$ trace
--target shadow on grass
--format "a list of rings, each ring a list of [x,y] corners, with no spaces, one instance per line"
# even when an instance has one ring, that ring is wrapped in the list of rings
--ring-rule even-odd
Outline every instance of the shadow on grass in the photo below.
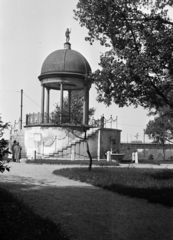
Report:
[[[116,193],[134,198],[138,198],[147,200],[149,202],[156,204],[156,203],[161,204],[167,207],[173,207],[173,171],[169,169],[165,170],[159,170],[161,171],[150,169],[117,169],[119,168],[113,169],[93,169],[93,171],[89,172],[85,169],[62,169],[54,171],[54,174],[63,175],[61,176],[67,177],[71,179],[76,180],[83,182],[86,182],[93,185],[110,191]]]
[[[128,196],[134,198],[146,199],[148,202],[156,204],[158,204],[156,203],[164,205],[167,207],[173,207],[173,188],[166,188],[166,187],[161,189],[151,188],[137,188],[130,186],[118,184],[111,184],[113,185],[105,186],[102,188],[119,194],[120,194]]]
[[[173,172],[169,170],[162,170],[164,171],[160,171],[155,173],[150,174],[151,177],[158,180],[164,180],[173,179]]]
[[[45,240],[49,239],[68,240],[65,234],[62,230],[60,224],[57,225],[48,219],[44,219],[40,217],[40,216],[36,214],[27,206],[20,200],[13,196],[9,191],[4,189],[0,187],[0,239],[7,240]]]
[[[145,234],[147,225],[145,224],[152,222],[153,229],[157,229],[154,233],[147,229],[147,239],[172,239],[165,236],[166,235],[171,235],[172,231],[171,219],[172,219],[171,211],[168,209],[160,210],[154,207],[150,208],[144,203],[138,205],[138,213],[139,215],[136,215],[136,201],[131,201],[118,195],[114,196],[108,192],[100,190],[89,185],[87,186],[58,186],[42,184],[29,184],[26,178],[20,177],[20,183],[4,182],[0,184],[2,187],[11,191],[15,198],[18,198],[31,207],[33,211],[51,219],[53,218],[55,222],[60,222],[63,228],[71,239],[89,240],[108,239],[132,239],[136,240],[145,238],[141,238],[141,232]],[[3,202],[7,203],[5,213],[0,215],[0,239],[15,240],[49,240],[54,239],[60,240],[59,236],[53,237],[51,235],[51,231],[54,231],[56,226],[52,224],[52,228],[43,222],[41,228],[45,230],[43,235],[40,231],[40,228],[34,218],[27,215],[28,210],[21,214],[21,205],[17,206],[6,198]],[[129,192],[133,192],[132,196],[134,197],[133,189],[118,185],[111,185],[109,188],[118,190],[122,194],[129,195]],[[144,218],[144,224],[139,224],[138,228],[136,227],[138,219],[137,216],[141,217],[148,216],[148,220]],[[158,229],[158,223],[157,215],[164,221],[160,221]],[[4,203],[0,204],[0,205],[3,210]],[[33,233],[36,231],[38,235],[34,236]],[[136,219],[136,221],[131,221],[131,218]],[[138,189],[134,190],[137,194]],[[129,211],[131,216],[129,219]],[[122,231],[118,230],[122,227]],[[3,236],[10,236],[6,238]]]

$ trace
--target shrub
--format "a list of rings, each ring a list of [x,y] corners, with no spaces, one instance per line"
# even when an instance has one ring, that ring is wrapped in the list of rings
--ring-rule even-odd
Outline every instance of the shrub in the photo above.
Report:
[[[154,160],[153,154],[151,154],[148,156],[148,160]]]

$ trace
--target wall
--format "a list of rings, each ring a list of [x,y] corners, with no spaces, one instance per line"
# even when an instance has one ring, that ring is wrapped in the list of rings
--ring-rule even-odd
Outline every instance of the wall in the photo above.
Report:
[[[64,128],[56,127],[52,127],[32,126],[34,127],[29,127],[25,128],[25,139],[26,153],[28,158],[31,159],[34,157],[34,151],[36,151],[38,156],[38,153],[40,153],[40,157],[44,155],[48,155],[57,151],[61,149],[65,146],[76,137]]]
[[[89,158],[87,153],[86,150],[86,143],[84,141],[80,141],[82,142],[78,142],[74,147],[73,145],[73,149],[75,152],[75,159],[78,160],[85,160]],[[90,152],[93,159],[97,159],[98,140],[98,132],[96,132],[96,133],[88,137],[88,143]]]
[[[110,151],[118,153],[120,152],[120,146],[121,130],[109,128],[102,128],[104,129],[100,129],[100,158],[102,159],[106,158],[105,152]]]
[[[65,128],[49,126],[50,127],[40,126],[35,126],[31,127],[25,127],[25,143],[27,155],[29,159],[34,159],[34,151],[36,151],[38,157],[42,158],[49,155],[54,153],[57,158],[69,159],[71,151],[74,150],[75,154],[75,159],[80,159],[84,160],[89,158],[86,151],[86,144],[84,141],[77,139],[76,143],[71,145],[70,143],[76,138],[74,134],[71,133],[67,130]],[[121,130],[101,128],[97,131],[93,133],[88,136],[88,140],[90,152],[94,160],[99,158],[104,160],[106,157],[105,153],[108,151],[119,152],[120,150],[120,138]],[[65,149],[59,154],[57,154],[58,150],[61,150],[67,146],[70,146]],[[81,135],[81,132],[75,131],[77,136]]]

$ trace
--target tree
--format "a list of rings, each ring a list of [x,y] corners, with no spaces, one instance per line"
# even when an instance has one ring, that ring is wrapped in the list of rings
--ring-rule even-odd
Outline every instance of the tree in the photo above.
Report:
[[[75,18],[79,21],[81,26],[85,26],[88,30],[88,35],[85,39],[91,44],[97,39],[102,45],[110,48],[100,56],[100,69],[91,74],[90,78],[96,85],[98,95],[97,100],[109,105],[113,102],[119,105],[119,107],[128,106],[132,104],[135,106],[139,105],[145,108],[153,108],[157,109],[165,105],[173,108],[173,90],[172,86],[173,74],[173,22],[168,15],[168,8],[173,6],[173,0],[133,0],[129,1],[125,0],[79,0],[77,6],[77,10],[74,10]]]
[[[2,121],[0,117],[0,171],[2,174],[5,170],[9,171],[11,169],[6,165],[4,164],[3,159],[5,155],[6,154],[10,153],[7,147],[8,145],[8,141],[3,138],[2,137],[5,129],[7,129],[9,125],[9,123],[5,123],[5,125]]]
[[[148,124],[147,125],[145,133],[147,134],[149,138],[155,140],[152,142],[160,144],[163,146],[163,151],[164,161],[165,159],[165,148],[164,148],[166,140],[167,141],[172,142],[173,138],[173,117],[170,121],[170,118],[166,115],[162,115],[162,113],[161,112],[160,116],[156,117],[154,120],[150,120]]]
[[[59,104],[56,105],[55,110],[52,114],[51,113],[52,117],[51,122],[52,122],[56,125],[66,129],[67,131],[72,133],[75,137],[79,138],[85,142],[86,146],[86,151],[88,155],[90,161],[89,162],[89,168],[87,169],[91,170],[92,166],[92,157],[89,149],[89,145],[87,139],[87,134],[86,134],[89,127],[82,124],[83,114],[83,95],[82,91],[75,91],[75,93],[72,97],[72,100],[70,112],[69,114],[68,99],[68,97],[64,98],[63,105],[63,110],[61,111]],[[90,108],[89,111],[89,117],[91,118],[94,114],[95,110],[94,108]]]
[[[60,115],[62,115],[62,119],[61,123],[72,123],[77,124],[75,123],[82,124],[83,116],[83,91],[72,91],[75,92],[72,96],[70,112],[69,114],[69,109],[68,105],[69,105],[68,101],[68,97],[65,97],[63,101],[63,109],[61,112],[60,106],[58,103],[56,104],[55,109],[52,113],[52,117],[51,120],[52,122],[57,124],[60,120]],[[95,111],[95,109],[94,108],[90,108],[89,111],[89,118],[90,118],[94,115]]]

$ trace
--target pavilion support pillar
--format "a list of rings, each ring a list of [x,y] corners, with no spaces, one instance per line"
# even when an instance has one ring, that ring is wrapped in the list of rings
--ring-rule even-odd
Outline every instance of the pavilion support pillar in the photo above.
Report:
[[[88,123],[88,115],[89,101],[89,90],[86,85],[85,87],[84,85],[84,95],[83,110],[83,124],[87,125]]]
[[[51,89],[47,88],[47,96],[46,109],[46,120],[48,124],[49,122],[49,109],[50,95],[50,90]]]
[[[62,123],[63,119],[63,83],[60,83],[60,123]]]
[[[71,90],[68,90],[68,110],[69,120],[69,124],[71,122],[71,118],[70,120],[71,116]]]
[[[87,120],[87,125],[89,121],[89,88],[87,88],[87,108],[86,106],[87,110],[87,118],[86,116]]]
[[[41,123],[44,123],[44,105],[45,93],[45,89],[43,85],[42,86],[41,102]]]

